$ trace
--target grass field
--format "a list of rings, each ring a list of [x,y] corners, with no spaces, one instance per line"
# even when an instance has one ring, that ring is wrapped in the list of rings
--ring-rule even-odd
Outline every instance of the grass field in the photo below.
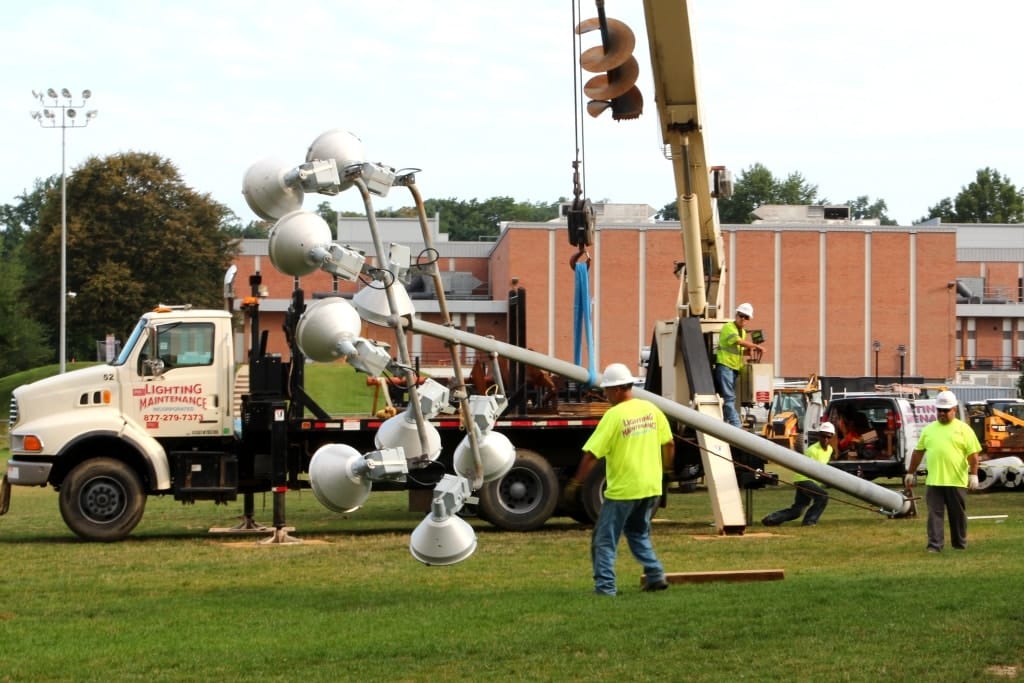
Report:
[[[888,520],[837,494],[818,526],[750,527],[744,537],[715,537],[707,492],[672,496],[655,526],[655,544],[669,572],[783,568],[784,581],[677,585],[658,595],[639,592],[639,571],[623,545],[619,562],[620,596],[604,599],[591,594],[588,529],[558,517],[537,533],[501,532],[475,519],[480,547],[471,558],[453,567],[426,567],[411,559],[407,537],[423,515],[407,512],[405,493],[374,491],[364,509],[344,516],[320,508],[309,491],[287,494],[287,520],[303,544],[267,546],[250,537],[211,536],[207,527],[235,524],[241,504],[183,506],[168,499],[151,499],[142,522],[128,541],[109,545],[78,542],[62,523],[53,490],[15,488],[9,515],[0,518],[0,681],[179,681],[183,680],[424,681],[520,680],[525,681],[995,681],[1024,677],[1024,596],[1021,589],[1024,530],[1024,493],[1006,492],[970,496],[969,514],[1007,516],[970,522],[970,549],[926,554],[924,519]],[[791,490],[781,487],[753,492],[754,518],[791,502]],[[257,498],[257,519],[271,521],[271,496]]]

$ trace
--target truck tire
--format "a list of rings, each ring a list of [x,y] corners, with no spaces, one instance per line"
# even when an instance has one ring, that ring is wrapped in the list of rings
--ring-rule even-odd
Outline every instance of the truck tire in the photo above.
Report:
[[[596,523],[604,500],[603,494],[606,487],[606,463],[605,459],[599,459],[590,470],[581,485],[580,494],[583,510],[591,523]]]
[[[553,469],[545,459],[533,451],[518,449],[515,462],[511,470],[502,478],[484,485],[479,492],[479,512],[482,517],[499,528],[512,531],[529,531],[540,527],[551,517],[558,503],[559,489],[558,479]]]
[[[60,513],[69,529],[84,540],[106,542],[118,541],[128,536],[141,520],[145,506],[146,497],[138,475],[127,464],[108,458],[95,458],[81,463],[70,472],[62,484],[59,496]]]

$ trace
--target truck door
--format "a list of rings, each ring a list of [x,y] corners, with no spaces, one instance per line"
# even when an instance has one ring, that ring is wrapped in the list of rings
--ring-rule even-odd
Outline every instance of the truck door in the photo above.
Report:
[[[146,338],[140,341],[138,354],[128,371],[132,379],[131,404],[125,408],[126,417],[135,421],[154,437],[210,436],[230,433],[231,399],[222,378],[223,372],[215,343],[216,325],[211,321],[179,321],[151,326],[145,332]]]

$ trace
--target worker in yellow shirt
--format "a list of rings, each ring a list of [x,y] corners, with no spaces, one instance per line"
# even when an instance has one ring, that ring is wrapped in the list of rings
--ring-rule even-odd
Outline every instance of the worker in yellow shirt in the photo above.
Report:
[[[978,475],[980,444],[973,429],[957,417],[958,399],[952,391],[942,391],[935,397],[937,419],[922,430],[905,475],[905,487],[910,490],[916,483],[916,471],[927,454],[927,489],[925,498],[928,509],[926,551],[938,553],[944,547],[944,514],[948,513],[952,548],[965,551],[967,544],[966,489],[978,489]]]
[[[650,540],[651,520],[662,493],[663,463],[670,462],[674,452],[674,439],[667,419],[660,409],[649,401],[633,397],[632,392],[635,379],[624,364],[612,363],[602,375],[601,385],[611,406],[604,414],[594,432],[583,446],[584,456],[569,487],[578,487],[598,459],[605,459],[607,487],[592,537],[591,551],[595,594],[615,595],[617,591],[615,569],[618,542],[623,534],[633,555],[644,569],[644,591],[658,591],[669,587],[663,569]]]
[[[829,496],[820,483],[803,474],[795,473],[794,484],[796,492],[793,504],[788,508],[776,511],[766,516],[761,522],[766,526],[774,526],[799,518],[805,509],[810,506],[802,522],[803,526],[815,526],[828,504]],[[823,422],[819,425],[818,441],[805,449],[804,455],[826,465],[832,457],[833,451],[830,442],[836,431],[831,422]]]
[[[744,349],[764,351],[762,347],[747,338],[746,325],[753,317],[753,306],[749,303],[741,303],[737,308],[734,320],[723,325],[719,334],[714,377],[716,390],[723,401],[723,419],[737,428],[741,427],[740,417],[736,409],[736,396],[735,387],[738,376],[744,365]]]

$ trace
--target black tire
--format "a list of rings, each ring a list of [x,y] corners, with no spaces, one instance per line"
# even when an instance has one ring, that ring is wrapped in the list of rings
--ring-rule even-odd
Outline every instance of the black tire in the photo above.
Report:
[[[118,541],[128,536],[141,520],[145,507],[146,497],[139,477],[129,466],[119,461],[108,458],[96,458],[84,462],[73,469],[62,483],[59,498],[60,512],[66,524],[73,532],[84,540],[106,542]]]
[[[551,517],[557,505],[560,490],[556,474],[547,461],[537,453],[519,448],[513,468],[500,479],[486,484],[480,489],[478,509],[480,516],[499,528],[512,531],[529,531],[540,527]]]
[[[606,463],[605,459],[599,459],[589,471],[580,488],[580,497],[583,509],[590,522],[596,524],[604,499],[604,491],[606,487]]]

